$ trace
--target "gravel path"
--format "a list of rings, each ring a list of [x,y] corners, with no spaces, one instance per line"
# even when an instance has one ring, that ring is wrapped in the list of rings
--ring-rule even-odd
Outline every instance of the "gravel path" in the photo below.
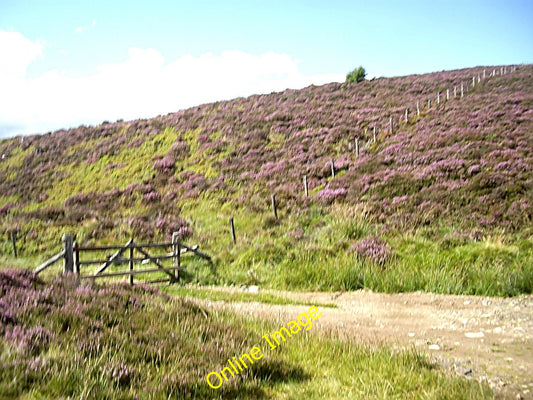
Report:
[[[437,295],[425,293],[382,294],[365,290],[353,292],[321,293],[303,293],[262,290],[260,291],[314,304],[334,303],[338,308],[319,307],[322,315],[312,328],[315,333],[355,338],[363,343],[371,344],[386,343],[398,348],[414,347],[428,354],[447,369],[471,379],[487,381],[495,390],[499,398],[520,399],[533,399],[533,296],[523,296],[512,298],[501,298],[448,295]],[[200,301],[206,306],[228,309],[247,315],[279,321],[282,325],[310,307],[302,305],[275,305],[253,302]],[[235,288],[217,288],[211,290],[243,291]]]

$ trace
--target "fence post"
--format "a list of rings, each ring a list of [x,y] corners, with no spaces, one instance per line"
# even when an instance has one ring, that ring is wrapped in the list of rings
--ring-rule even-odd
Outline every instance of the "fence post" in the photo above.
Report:
[[[472,88],[475,88],[475,76],[473,76],[472,81]]]
[[[132,272],[134,268],[134,254],[133,239],[129,246],[129,268],[130,272]],[[134,278],[133,274],[130,274],[129,278],[130,284],[131,285],[133,286],[134,282]]]
[[[407,124],[408,120],[408,110],[406,107],[405,114],[405,121]]]
[[[428,109],[432,108],[431,107],[431,99],[428,99]]]
[[[376,142],[376,128],[374,125],[373,130],[373,140],[375,144]]]
[[[417,106],[416,104],[417,108],[417,116],[420,116],[420,105],[418,100],[417,102]]]
[[[276,204],[275,194],[273,194],[272,193],[271,198],[272,207],[275,219],[277,220],[278,218]]]
[[[178,269],[175,270],[175,276],[177,281],[179,282],[180,277],[179,276],[179,267],[181,266],[181,246],[180,244],[178,232],[173,232],[172,237],[172,243],[174,259],[173,260],[174,267],[177,267]],[[233,220],[231,217],[231,222],[233,226]],[[234,236],[234,231],[233,234]]]
[[[237,243],[236,242],[236,237],[235,233],[234,220],[232,216],[229,220],[230,224],[231,235],[233,244]]]
[[[331,165],[331,170],[332,178],[336,177],[335,176],[335,170],[334,161],[332,158],[330,163]]]
[[[465,97],[464,96],[464,85],[465,84],[461,83],[461,98]]]
[[[437,95],[437,105],[440,104],[440,92],[438,92]]]
[[[73,272],[73,235],[71,234],[64,234],[62,238],[63,244],[63,248],[65,253],[64,258],[64,273],[71,272]]]
[[[458,87],[454,86],[454,98],[458,97],[457,96],[457,88]]]
[[[359,142],[358,138],[355,138],[355,147],[356,157],[359,157]]]
[[[449,87],[446,91],[446,100],[448,101],[450,97],[450,92]]]
[[[393,127],[394,129],[393,123],[393,119],[391,116],[389,120],[390,132],[393,133]]]
[[[483,73],[483,79],[487,78],[486,77],[486,71],[484,68]]]
[[[307,177],[308,176],[304,175],[303,180],[304,186],[305,196],[308,197],[308,186]]]
[[[15,258],[18,258],[18,254],[16,244],[16,233],[12,231],[10,233],[10,237],[13,249],[13,253]]]

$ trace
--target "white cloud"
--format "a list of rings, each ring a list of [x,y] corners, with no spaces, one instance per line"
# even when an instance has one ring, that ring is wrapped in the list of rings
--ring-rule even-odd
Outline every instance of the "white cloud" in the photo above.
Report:
[[[43,45],[39,41],[33,42],[17,32],[7,32],[0,29],[0,53],[2,61],[0,64],[0,77],[4,76],[9,78],[20,77],[26,75],[26,69],[28,65],[40,55],[42,54]]]
[[[227,51],[220,54],[207,53],[198,57],[188,55],[167,63],[157,50],[131,48],[126,60],[120,63],[100,66],[93,74],[82,77],[73,77],[64,72],[52,70],[32,79],[26,77],[22,72],[35,57],[35,49],[40,49],[37,44],[30,42],[33,57],[19,58],[18,74],[14,80],[0,69],[0,84],[5,88],[0,95],[0,136],[10,136],[33,133],[86,124],[97,124],[105,120],[147,118],[203,103],[260,93],[268,93],[289,88],[300,88],[310,85],[344,80],[344,74],[304,75],[299,71],[297,62],[289,55],[272,52],[256,55],[238,51]]]

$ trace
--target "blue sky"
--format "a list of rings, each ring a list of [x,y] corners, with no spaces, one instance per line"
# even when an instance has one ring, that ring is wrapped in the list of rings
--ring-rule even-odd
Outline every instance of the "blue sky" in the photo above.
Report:
[[[362,64],[371,76],[394,76],[482,65],[533,63],[533,1],[448,0],[418,1],[290,1],[263,0],[235,1],[149,1],[143,2],[86,0],[0,0],[0,126],[0,137],[36,133],[83,124],[96,124],[106,120],[145,118],[212,101],[342,80],[348,71]]]

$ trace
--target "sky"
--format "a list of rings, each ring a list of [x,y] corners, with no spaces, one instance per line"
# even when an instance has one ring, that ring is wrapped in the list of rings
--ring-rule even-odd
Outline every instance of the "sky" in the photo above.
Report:
[[[39,133],[121,119],[127,120],[152,117],[209,102],[344,80],[348,72],[362,64],[370,76],[397,76],[485,65],[533,64],[533,0],[406,0],[402,1],[294,0],[176,0],[135,2],[131,0],[0,0],[0,138]]]

